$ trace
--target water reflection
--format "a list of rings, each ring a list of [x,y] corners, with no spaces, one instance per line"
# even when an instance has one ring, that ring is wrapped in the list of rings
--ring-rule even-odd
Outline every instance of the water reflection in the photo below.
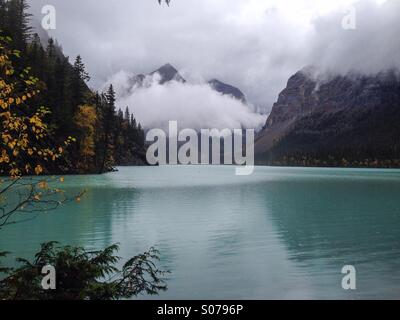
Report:
[[[400,216],[398,210],[400,200],[400,175],[398,171],[347,170],[272,168],[258,168],[253,176],[239,178],[234,175],[234,167],[161,167],[157,168],[121,168],[120,172],[100,176],[68,177],[64,187],[71,195],[87,188],[87,195],[80,204],[72,204],[56,212],[42,216],[30,223],[12,226],[1,232],[0,249],[14,252],[18,256],[29,257],[43,241],[56,240],[64,244],[81,245],[91,249],[100,249],[117,242],[121,244],[120,256],[126,259],[155,245],[162,253],[161,267],[172,271],[169,281],[169,290],[158,298],[170,299],[210,299],[345,298],[398,297],[400,282]],[[341,267],[346,264],[355,264],[358,272],[358,291],[349,293],[341,290]]]
[[[400,181],[389,181],[377,179],[368,181],[361,179],[333,179],[306,177],[302,182],[280,182],[263,186],[264,194],[268,194],[264,200],[266,208],[272,215],[272,220],[278,231],[279,237],[287,247],[290,259],[299,263],[310,274],[309,279],[314,286],[326,286],[325,291],[321,290],[319,297],[333,298],[342,297],[367,298],[378,297],[397,298],[400,293],[400,214],[398,207],[400,196]],[[355,265],[358,271],[358,291],[345,294],[338,285],[341,279],[340,270],[346,264]]]

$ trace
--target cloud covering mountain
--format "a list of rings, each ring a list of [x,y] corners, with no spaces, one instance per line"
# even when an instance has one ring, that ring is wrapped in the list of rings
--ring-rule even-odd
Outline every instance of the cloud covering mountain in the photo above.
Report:
[[[197,130],[205,128],[215,128],[220,129],[229,128],[233,129],[248,128],[261,129],[265,122],[266,116],[255,113],[244,101],[237,99],[229,94],[224,94],[216,90],[208,83],[194,83],[186,82],[178,73],[174,74],[168,72],[161,74],[157,72],[146,75],[133,76],[125,72],[119,72],[106,82],[105,89],[108,84],[113,84],[118,96],[117,105],[122,109],[129,105],[130,110],[145,128],[160,128],[167,130],[169,121],[177,121],[180,129],[189,128]],[[161,72],[166,68],[160,68]]]

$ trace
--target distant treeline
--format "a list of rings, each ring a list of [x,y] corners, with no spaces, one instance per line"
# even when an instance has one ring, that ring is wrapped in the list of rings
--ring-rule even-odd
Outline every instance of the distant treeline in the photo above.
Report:
[[[44,166],[46,173],[100,173],[110,171],[115,165],[132,165],[145,163],[144,131],[129,110],[116,110],[116,99],[114,90],[112,86],[104,93],[94,92],[88,88],[87,83],[90,79],[80,56],[76,57],[75,62],[71,64],[68,57],[64,56],[61,48],[51,37],[45,46],[43,42],[30,26],[29,6],[26,0],[0,0],[0,32],[12,39],[10,43],[11,49],[21,51],[20,58],[15,60],[16,71],[21,72],[29,68],[32,75],[39,78],[41,95],[31,101],[30,109],[35,110],[43,106],[50,110],[45,120],[50,129],[52,144],[59,145],[69,137],[74,141],[66,150],[63,159],[52,164]]]
[[[257,163],[281,166],[346,167],[371,168],[400,168],[400,110],[399,106],[400,88],[400,82],[390,84],[389,90],[384,90],[385,98],[377,112],[367,111],[350,112],[348,109],[325,118],[320,114],[309,115],[298,121],[291,131],[276,141],[273,147],[266,153],[258,156]]]

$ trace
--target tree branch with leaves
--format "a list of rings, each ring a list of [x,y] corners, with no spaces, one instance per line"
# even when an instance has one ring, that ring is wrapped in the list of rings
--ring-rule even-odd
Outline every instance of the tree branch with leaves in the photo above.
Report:
[[[56,242],[43,243],[40,250],[35,256],[34,262],[24,259],[16,260],[22,265],[15,269],[3,269],[8,275],[4,280],[0,281],[0,299],[14,300],[115,300],[145,294],[154,295],[167,289],[165,278],[168,273],[157,268],[155,263],[159,261],[159,253],[156,249],[152,248],[147,252],[128,260],[120,269],[115,266],[121,259],[116,254],[120,246],[113,245],[103,250],[92,252],[79,247],[58,247]],[[44,290],[41,285],[42,278],[42,268],[47,265],[51,265],[57,270],[56,285],[56,290]]]
[[[46,166],[62,157],[65,150],[73,141],[72,137],[68,138],[62,146],[50,147],[48,126],[44,120],[49,111],[44,107],[34,110],[29,107],[29,101],[34,99],[41,92],[38,88],[39,80],[31,75],[28,67],[19,72],[14,66],[14,60],[20,59],[20,52],[11,48],[12,39],[0,34],[0,169],[0,173],[3,177],[0,181],[0,229],[5,226],[26,219],[30,219],[32,214],[56,209],[60,205],[69,201],[63,192],[56,188],[50,188],[50,184],[57,178],[52,179],[37,177],[47,171]],[[25,214],[21,219],[13,219],[18,214]],[[21,178],[28,175],[32,177]],[[76,199],[83,195],[79,194]]]

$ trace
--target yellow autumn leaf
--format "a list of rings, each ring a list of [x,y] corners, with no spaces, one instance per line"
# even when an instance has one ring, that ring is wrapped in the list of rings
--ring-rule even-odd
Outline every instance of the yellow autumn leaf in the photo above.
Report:
[[[35,168],[35,171],[36,175],[40,175],[43,171],[43,168],[39,165],[38,164]]]

